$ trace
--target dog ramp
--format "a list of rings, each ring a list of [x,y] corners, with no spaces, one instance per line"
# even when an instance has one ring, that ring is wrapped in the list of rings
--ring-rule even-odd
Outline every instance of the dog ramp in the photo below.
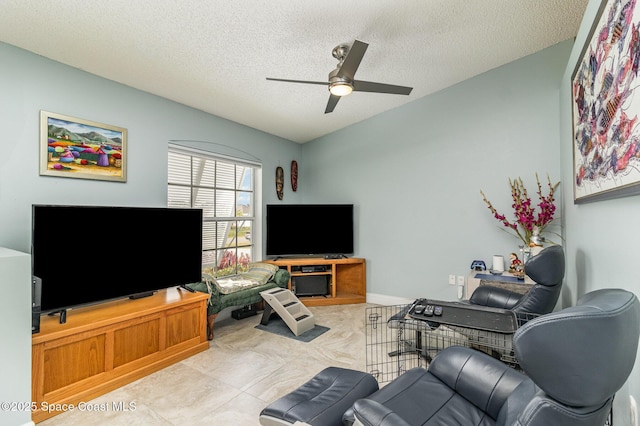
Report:
[[[315,327],[315,319],[313,315],[307,308],[290,290],[279,288],[272,289],[260,292],[267,305],[266,304],[261,323],[266,326],[273,309],[277,313],[293,333],[298,336]]]

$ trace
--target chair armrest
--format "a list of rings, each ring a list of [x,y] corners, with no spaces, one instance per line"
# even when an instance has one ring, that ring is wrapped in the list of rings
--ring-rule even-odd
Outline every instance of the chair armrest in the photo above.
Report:
[[[285,269],[278,269],[280,270],[276,271],[272,279],[276,284],[277,285],[282,288],[287,288],[288,282],[290,278],[290,273]]]
[[[472,403],[477,407],[487,413],[495,420],[508,397],[527,377],[504,363],[482,352],[467,347],[453,346],[443,350],[436,355],[428,368],[428,372],[443,382],[452,389]]]
[[[504,289],[485,285],[477,288],[470,297],[469,302],[472,304],[505,309],[511,309],[516,305],[522,296],[521,294]]]
[[[356,401],[353,407],[353,411],[357,420],[365,426],[411,426],[401,416],[379,403],[375,401],[367,399],[361,399]]]

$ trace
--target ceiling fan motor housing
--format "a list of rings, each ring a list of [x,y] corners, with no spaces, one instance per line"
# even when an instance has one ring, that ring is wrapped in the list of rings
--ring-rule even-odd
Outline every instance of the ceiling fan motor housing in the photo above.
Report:
[[[338,67],[329,73],[329,89],[331,92],[331,88],[335,86],[349,86],[353,90],[353,81],[347,77],[338,75],[340,68]]]
[[[340,63],[338,64],[338,68],[339,68],[346,57],[349,51],[350,46],[342,44],[335,47],[332,52],[332,56],[337,59]]]

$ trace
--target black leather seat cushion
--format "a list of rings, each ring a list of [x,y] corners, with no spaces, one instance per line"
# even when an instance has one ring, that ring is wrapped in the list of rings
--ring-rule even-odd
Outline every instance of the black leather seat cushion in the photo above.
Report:
[[[403,420],[412,425],[416,424],[427,425],[471,424],[476,425],[493,425],[494,421],[473,404],[471,404],[450,388],[444,385],[441,381],[424,369],[417,368],[407,372],[394,382],[393,392],[386,392],[384,387],[376,394],[367,399],[378,402],[394,412],[401,413]],[[363,409],[360,401],[354,408],[359,411]],[[424,403],[425,395],[429,395],[428,404]]]
[[[449,347],[435,357],[428,370],[418,367],[408,371],[372,395],[354,404],[354,410],[360,413],[378,411],[378,416],[384,409],[389,410],[386,415],[397,412],[408,425],[494,425],[505,400],[521,383],[528,380],[525,376],[483,353],[462,347]],[[371,418],[371,415],[360,415],[359,418]],[[399,421],[395,420],[389,423],[381,423],[391,425]]]
[[[271,424],[267,421],[263,421],[264,416],[286,421],[292,424],[298,421],[318,426],[323,425],[338,425],[342,423],[342,416],[353,404],[358,399],[363,398],[378,390],[378,383],[372,375],[359,371],[329,366],[300,387],[270,404],[260,414],[262,424]]]

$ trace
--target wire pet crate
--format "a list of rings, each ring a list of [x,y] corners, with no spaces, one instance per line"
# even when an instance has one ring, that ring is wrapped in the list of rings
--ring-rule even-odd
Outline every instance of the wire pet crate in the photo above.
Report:
[[[438,352],[450,346],[466,346],[482,351],[506,363],[513,368],[520,369],[512,349],[512,339],[513,335],[458,326],[442,324],[437,322],[413,319],[407,315],[412,305],[369,306],[366,310],[365,327],[366,349],[366,368],[381,384],[391,381],[409,369],[421,366],[426,368]],[[518,328],[536,315],[517,315]]]

